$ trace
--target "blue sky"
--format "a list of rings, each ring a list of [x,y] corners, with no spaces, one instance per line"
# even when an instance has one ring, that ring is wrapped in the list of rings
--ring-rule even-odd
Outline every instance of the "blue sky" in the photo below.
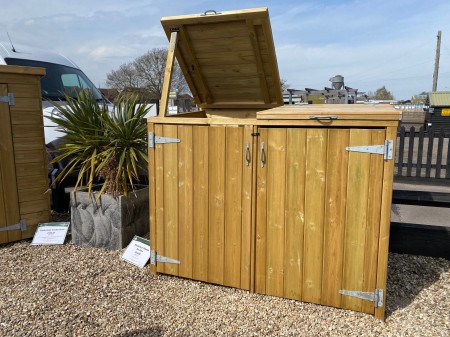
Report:
[[[346,85],[364,91],[373,91],[384,85],[399,99],[407,99],[418,92],[431,90],[434,65],[437,31],[442,30],[442,39],[438,90],[450,90],[450,0],[415,1],[397,0],[383,1],[379,0],[257,1],[211,1],[95,0],[79,0],[75,2],[48,0],[23,0],[3,2],[0,26],[0,40],[7,41],[7,30],[15,43],[47,48],[61,53],[75,61],[97,86],[105,86],[106,74],[155,47],[168,46],[159,21],[164,16],[201,13],[208,9],[214,9],[218,11],[260,7],[269,8],[280,74],[293,89],[330,87],[329,78],[337,74],[344,75]]]

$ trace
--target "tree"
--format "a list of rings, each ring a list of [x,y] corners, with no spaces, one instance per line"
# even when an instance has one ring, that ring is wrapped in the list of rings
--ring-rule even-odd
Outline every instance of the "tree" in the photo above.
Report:
[[[282,78],[280,79],[281,87],[281,91],[283,92],[287,90],[290,86],[290,85],[287,81],[287,79]]]
[[[376,90],[374,95],[373,98],[377,100],[393,100],[394,98],[393,94],[389,91],[387,90],[385,86],[382,86],[382,87]]]
[[[118,70],[112,71],[107,75],[107,85],[111,88],[117,89],[121,92],[126,88],[139,88],[139,81],[136,69],[133,62],[129,62],[120,66]]]
[[[126,88],[138,88],[147,90],[153,97],[161,97],[163,82],[168,50],[165,48],[154,48],[143,55],[128,63],[121,65],[118,70],[114,70],[107,74],[107,85],[112,88],[122,91]],[[185,80],[181,70],[176,62],[172,74],[171,90],[177,89],[179,93],[189,93],[189,88]]]

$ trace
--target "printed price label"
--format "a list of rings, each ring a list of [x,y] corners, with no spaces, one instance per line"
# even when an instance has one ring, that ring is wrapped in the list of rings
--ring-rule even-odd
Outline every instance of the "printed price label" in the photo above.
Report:
[[[64,244],[65,239],[71,222],[54,222],[52,223],[43,223],[39,224],[34,235],[31,245],[59,245]]]
[[[142,268],[146,265],[150,257],[150,244],[149,240],[144,239],[138,236],[135,236],[127,247],[124,253],[121,258],[123,260]]]

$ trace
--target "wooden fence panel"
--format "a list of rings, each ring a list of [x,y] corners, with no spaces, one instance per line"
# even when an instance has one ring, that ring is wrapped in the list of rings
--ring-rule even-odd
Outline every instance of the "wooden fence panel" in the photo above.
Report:
[[[395,176],[399,177],[425,179],[450,179],[450,134],[446,133],[444,129],[438,129],[430,128],[427,130],[422,126],[418,131],[412,126],[409,130],[404,127],[399,127],[397,135],[398,139],[397,144],[397,152],[395,160]]]

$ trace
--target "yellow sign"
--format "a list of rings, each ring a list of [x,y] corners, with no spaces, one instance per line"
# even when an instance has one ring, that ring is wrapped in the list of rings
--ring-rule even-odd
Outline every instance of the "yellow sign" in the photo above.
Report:
[[[441,116],[450,116],[450,109],[448,108],[444,109],[442,109],[441,112]]]

